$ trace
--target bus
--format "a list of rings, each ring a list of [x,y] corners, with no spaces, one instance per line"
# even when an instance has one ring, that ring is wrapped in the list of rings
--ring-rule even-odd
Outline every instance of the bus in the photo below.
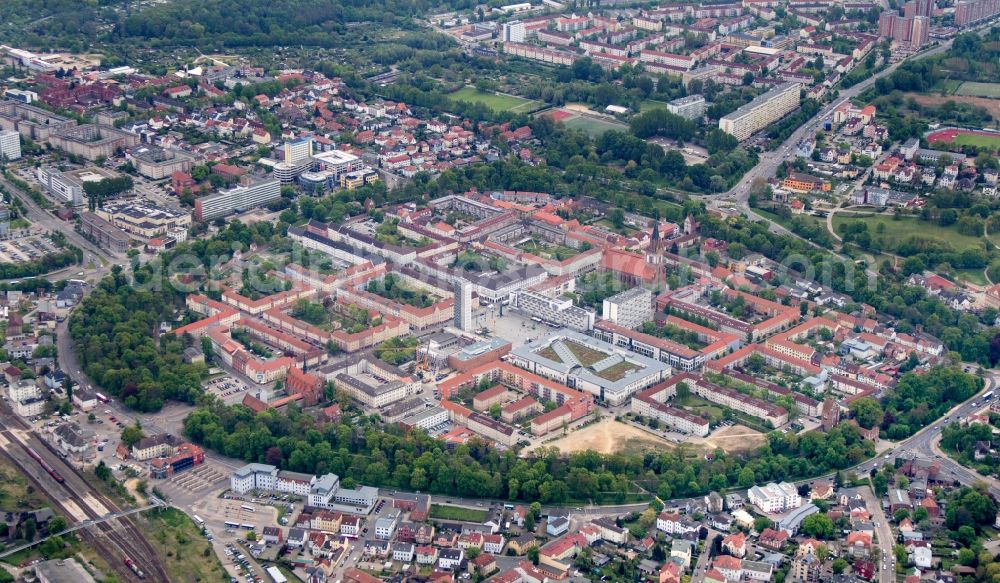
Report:
[[[103,403],[107,403],[109,402],[109,398],[101,393],[96,391],[95,396],[99,402]]]
[[[228,529],[235,529],[239,528],[239,524],[234,522],[226,521],[223,525]]]
[[[993,396],[994,391],[989,391],[983,395],[983,400],[985,401],[989,401]]]
[[[199,527],[204,527],[205,523],[204,520],[199,517],[197,514],[193,515],[193,519]]]
[[[247,505],[243,505],[242,504],[241,509],[248,512],[255,512],[255,508],[251,506]]]
[[[255,528],[255,526],[250,524],[241,524],[242,528],[248,530],[254,530]]]

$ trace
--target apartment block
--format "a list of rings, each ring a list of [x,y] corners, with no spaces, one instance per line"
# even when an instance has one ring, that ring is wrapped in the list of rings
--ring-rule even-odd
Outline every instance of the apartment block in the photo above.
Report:
[[[792,484],[785,482],[779,483],[769,483],[763,486],[754,486],[748,492],[748,500],[762,511],[766,513],[774,513],[799,508],[802,504],[802,500],[796,487]]]
[[[0,159],[4,159],[11,161],[19,159],[22,154],[20,144],[20,134],[16,131],[11,130],[7,131],[0,131]]]
[[[602,311],[602,318],[624,328],[634,329],[640,327],[644,322],[653,321],[653,295],[651,291],[641,287],[637,287],[625,291],[603,300]]]
[[[719,121],[719,128],[742,141],[747,139],[755,133],[763,129],[798,108],[800,102],[799,95],[801,84],[797,82],[784,82],[759,96],[749,103],[722,117]]]

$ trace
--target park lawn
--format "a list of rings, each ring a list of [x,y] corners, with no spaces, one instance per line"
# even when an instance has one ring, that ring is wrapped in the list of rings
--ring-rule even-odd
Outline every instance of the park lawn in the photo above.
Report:
[[[626,131],[629,127],[623,124],[594,118],[585,116],[578,116],[563,122],[568,128],[583,131],[592,137],[597,138],[609,131]]]
[[[453,520],[467,522],[483,523],[486,519],[488,513],[484,510],[472,509],[462,507],[436,504],[431,504],[430,517],[446,520]]]
[[[724,419],[725,415],[723,408],[706,400],[694,395],[689,395],[683,398],[679,397],[675,398],[675,404],[679,405],[685,409],[710,419],[712,424],[716,424],[720,421]]]
[[[835,231],[839,232],[840,225],[859,221],[867,223],[869,232],[873,238],[883,237],[887,245],[883,248],[890,249],[895,249],[911,236],[919,236],[935,239],[949,244],[956,251],[961,251],[968,248],[981,246],[982,238],[960,234],[955,227],[942,227],[931,222],[920,221],[913,217],[902,217],[898,219],[891,216],[873,215],[848,215],[838,214],[833,217],[833,224]],[[884,232],[879,234],[876,227],[880,223],[884,225]]]
[[[504,111],[525,112],[530,110],[539,105],[537,101],[510,95],[483,92],[471,86],[467,86],[449,95],[450,98],[454,100],[472,103],[481,103],[486,105],[495,111],[500,112]]]
[[[214,581],[223,582],[229,579],[225,571],[201,530],[185,513],[172,507],[143,513],[136,521],[160,556],[161,561],[168,574],[171,581]]]
[[[1000,98],[1000,83],[988,83],[967,81],[962,83],[953,93],[959,95],[972,96],[990,98]]]

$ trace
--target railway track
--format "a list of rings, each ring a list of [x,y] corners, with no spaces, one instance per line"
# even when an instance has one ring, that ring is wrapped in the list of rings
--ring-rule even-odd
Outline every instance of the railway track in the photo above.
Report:
[[[62,514],[77,522],[100,519],[117,513],[121,510],[115,503],[92,487],[74,467],[66,462],[46,443],[32,434],[22,420],[5,410],[0,410],[0,421],[5,429],[0,432],[0,449],[39,490],[47,495]],[[124,580],[133,582],[171,583],[155,551],[130,517],[121,517],[80,531],[94,546],[97,551]],[[30,450],[43,459],[47,468],[30,454]]]

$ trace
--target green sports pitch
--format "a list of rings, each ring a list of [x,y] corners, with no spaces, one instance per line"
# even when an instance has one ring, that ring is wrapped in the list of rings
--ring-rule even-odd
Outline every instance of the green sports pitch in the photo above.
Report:
[[[505,111],[520,113],[531,111],[542,104],[537,101],[506,94],[483,92],[471,86],[467,86],[447,96],[452,100],[473,103],[481,103],[498,112]]]

